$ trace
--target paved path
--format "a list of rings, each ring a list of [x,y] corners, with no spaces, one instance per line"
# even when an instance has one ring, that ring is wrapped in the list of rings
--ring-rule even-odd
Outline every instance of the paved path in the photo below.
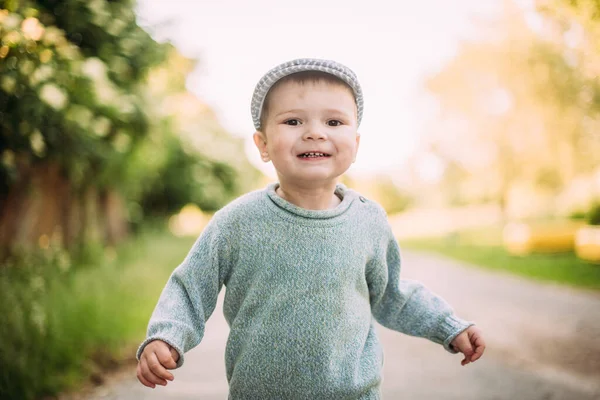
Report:
[[[462,317],[476,321],[486,335],[488,349],[483,359],[466,367],[460,367],[460,357],[448,354],[439,346],[422,339],[412,338],[378,327],[385,350],[383,393],[386,399],[448,400],[600,400],[600,295],[549,285],[542,285],[511,276],[480,270],[436,256],[407,252],[404,256],[403,277],[419,280],[448,300]],[[187,355],[186,365],[175,373],[176,379],[165,388],[149,389],[137,383],[133,370],[130,376],[98,389],[87,399],[177,399],[181,400],[202,399],[226,399],[227,395],[223,355],[228,330],[219,305],[207,325],[207,332],[202,343]]]

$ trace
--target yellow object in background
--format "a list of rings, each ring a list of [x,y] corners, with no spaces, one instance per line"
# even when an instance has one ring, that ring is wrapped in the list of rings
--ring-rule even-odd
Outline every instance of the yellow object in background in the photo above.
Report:
[[[172,216],[169,220],[169,229],[176,237],[194,236],[198,236],[202,231],[210,218],[196,205],[192,204],[185,205],[178,214]]]
[[[580,228],[577,232],[575,242],[575,248],[576,254],[580,259],[600,264],[600,226],[594,225],[589,225]]]
[[[575,237],[579,229],[582,227],[583,223],[571,221],[562,221],[560,222],[553,222],[532,224],[530,223],[510,223],[506,225],[503,231],[503,242],[506,249],[509,253],[516,255],[524,255],[532,253],[560,253],[573,251],[575,247]]]

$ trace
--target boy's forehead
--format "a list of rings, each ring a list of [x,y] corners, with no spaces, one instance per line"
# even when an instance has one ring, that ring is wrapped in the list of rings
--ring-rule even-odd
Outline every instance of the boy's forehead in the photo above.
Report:
[[[335,95],[344,94],[348,96],[355,102],[354,96],[352,89],[340,82],[316,81],[299,82],[297,81],[286,81],[279,84],[271,89],[267,96],[269,99],[278,98],[285,96],[289,96],[294,97],[298,96],[302,97],[308,94],[333,94]]]
[[[300,82],[290,81],[274,87],[267,97],[264,110],[266,118],[274,117],[288,112],[315,109],[340,112],[344,114],[352,115],[358,119],[358,108],[352,90],[342,83],[322,81],[323,82]]]

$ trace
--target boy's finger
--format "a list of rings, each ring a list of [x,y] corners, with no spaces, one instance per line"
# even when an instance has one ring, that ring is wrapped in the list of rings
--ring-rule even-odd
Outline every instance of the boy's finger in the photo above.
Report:
[[[165,349],[167,356],[165,357],[162,350],[160,353],[151,353],[147,359],[148,365],[153,373],[157,376],[163,379],[168,380],[173,380],[173,375],[165,369],[165,367],[162,362],[162,359],[166,359],[172,362],[169,351]]]
[[[469,356],[465,355],[462,361],[461,360],[461,365],[464,366],[470,363],[471,361]]]
[[[137,372],[137,377],[138,379],[143,385],[154,389],[156,385],[153,383],[147,380],[142,374],[140,363],[138,363]]]
[[[151,383],[156,385],[166,386],[167,381],[157,376],[148,368],[142,368],[142,369],[141,373],[144,378]]]
[[[464,357],[462,361],[461,360],[461,365],[466,365],[471,362],[471,357],[474,352],[472,345],[468,338],[460,338],[462,339],[458,341],[458,347],[460,352],[464,354]]]
[[[144,360],[146,364],[146,369],[142,364],[142,372],[144,377],[148,380],[154,383],[165,386],[167,382],[165,378],[160,374],[166,374],[168,373],[160,363],[154,353],[150,353],[152,354],[147,355]]]
[[[162,348],[155,353],[161,366],[169,369],[173,369],[176,367],[176,363],[172,355],[172,351],[165,347],[166,348]],[[173,375],[165,370],[165,371],[168,376],[160,375],[166,379],[173,380]]]
[[[180,356],[178,352],[172,347],[170,347],[170,352],[172,357],[175,362],[176,363],[178,362]],[[176,365],[175,363],[175,367]]]
[[[479,359],[483,354],[486,346],[484,341],[482,337],[481,336],[477,336],[473,338],[473,343],[475,347],[475,351],[473,355],[471,357],[471,361],[475,361]]]

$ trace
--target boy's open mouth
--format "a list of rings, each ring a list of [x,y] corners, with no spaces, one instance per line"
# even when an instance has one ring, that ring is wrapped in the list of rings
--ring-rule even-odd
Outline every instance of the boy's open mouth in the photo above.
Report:
[[[317,158],[330,157],[330,154],[319,152],[305,152],[307,153],[302,153],[297,156],[297,157],[302,158]]]

